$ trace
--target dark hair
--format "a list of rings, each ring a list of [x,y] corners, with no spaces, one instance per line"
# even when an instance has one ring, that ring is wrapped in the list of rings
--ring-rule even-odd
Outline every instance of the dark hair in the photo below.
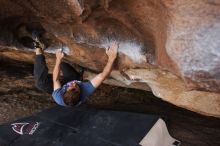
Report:
[[[71,106],[75,105],[79,100],[80,90],[78,86],[77,85],[74,91],[73,90],[67,91],[64,93],[63,98],[65,104]]]

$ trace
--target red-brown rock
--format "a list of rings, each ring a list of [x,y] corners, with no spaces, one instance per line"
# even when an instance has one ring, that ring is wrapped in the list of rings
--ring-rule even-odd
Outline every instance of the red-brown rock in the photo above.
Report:
[[[49,48],[46,51],[50,68],[53,68],[54,52],[61,46],[61,42],[65,44],[66,61],[70,63],[77,63],[96,72],[101,71],[105,64],[107,59],[104,48],[108,46],[111,41],[115,40],[119,42],[119,54],[115,69],[111,74],[112,80],[106,82],[116,85],[147,90],[151,90],[157,96],[176,105],[192,110],[209,115],[220,116],[220,19],[220,2],[217,0],[208,1],[204,0],[122,0],[87,0],[83,1],[77,0],[56,0],[52,1],[48,0],[0,0],[0,34],[1,55],[25,61],[32,61],[33,53],[29,53],[30,49],[24,47],[24,37],[28,35],[28,30],[35,29],[41,31],[41,38]],[[87,75],[88,79],[92,73],[88,73]],[[17,48],[17,52],[12,50]],[[26,33],[24,29],[28,29]]]

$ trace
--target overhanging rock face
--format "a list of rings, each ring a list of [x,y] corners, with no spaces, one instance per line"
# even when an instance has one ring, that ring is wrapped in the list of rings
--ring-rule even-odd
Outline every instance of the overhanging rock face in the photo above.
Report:
[[[52,54],[61,46],[61,42],[65,44],[66,61],[70,63],[77,63],[95,72],[101,71],[105,64],[107,59],[104,48],[113,40],[119,41],[119,53],[115,68],[111,75],[110,79],[105,82],[115,85],[151,91],[158,97],[174,104],[200,113],[220,117],[220,2],[217,0],[208,1],[204,0],[129,0],[56,0],[52,1],[48,0],[10,0],[1,0],[0,19],[0,32],[1,56],[6,56],[10,58],[17,59],[24,61],[33,61],[34,52],[26,47],[28,32],[33,29],[37,29],[41,34],[41,38],[49,48],[46,51],[50,68],[53,68],[54,57]],[[85,74],[85,77],[89,78],[95,75],[90,72]]]

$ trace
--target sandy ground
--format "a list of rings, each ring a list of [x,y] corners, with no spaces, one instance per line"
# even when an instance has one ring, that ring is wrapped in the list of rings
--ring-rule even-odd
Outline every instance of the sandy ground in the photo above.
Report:
[[[173,136],[181,141],[182,141],[182,146],[220,146],[220,119],[200,115],[180,108],[163,101],[154,96],[149,92],[131,89],[120,88],[106,85],[102,85],[101,87],[97,89],[90,99],[85,105],[104,109],[109,109],[144,113],[161,115],[167,117],[168,121],[168,127],[171,134]],[[3,59],[5,58],[0,58],[0,82],[1,80],[0,89],[0,123],[2,123],[15,120],[19,118],[31,115],[35,113],[51,107],[56,106],[50,95],[43,93],[35,87],[33,78],[32,74],[33,66],[34,65],[26,63]]]

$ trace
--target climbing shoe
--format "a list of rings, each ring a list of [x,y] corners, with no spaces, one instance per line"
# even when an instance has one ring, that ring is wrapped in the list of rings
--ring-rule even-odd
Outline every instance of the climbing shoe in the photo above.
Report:
[[[17,36],[19,42],[24,46],[28,48],[34,49],[38,48],[45,49],[45,45],[41,42],[39,38],[40,32],[39,32],[35,30],[28,31],[26,26],[24,25],[22,25],[18,27]]]
[[[35,31],[33,31],[32,34],[32,39],[35,41],[33,42],[35,50],[36,48],[40,48],[44,50],[45,49],[45,45],[39,40],[39,34]]]

